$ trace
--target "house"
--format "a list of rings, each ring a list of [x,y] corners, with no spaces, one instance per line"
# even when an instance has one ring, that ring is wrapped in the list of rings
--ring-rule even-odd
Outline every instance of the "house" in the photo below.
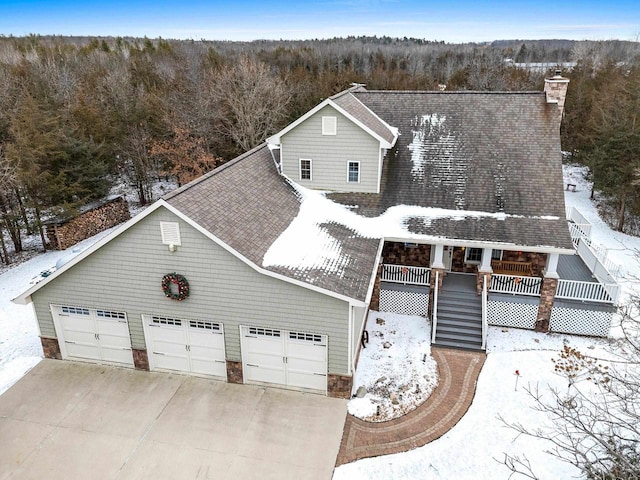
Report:
[[[358,85],[329,98],[259,146],[168,195],[14,300],[34,305],[46,357],[111,363],[141,369],[177,371],[240,383],[263,383],[348,398],[369,308],[424,315],[432,319],[433,343],[457,347],[483,349],[488,323],[546,330],[584,325],[583,317],[602,328],[611,312],[610,297],[604,303],[576,294],[560,296],[561,268],[573,273],[574,245],[564,206],[559,130],[568,80],[558,76],[548,80],[544,92],[420,92],[370,91]]]

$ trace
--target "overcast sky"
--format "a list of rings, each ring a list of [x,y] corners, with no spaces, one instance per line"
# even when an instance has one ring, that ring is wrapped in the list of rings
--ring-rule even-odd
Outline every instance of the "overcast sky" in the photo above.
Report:
[[[640,36],[640,0],[584,1],[562,0],[503,1],[411,0],[344,0],[299,2],[288,0],[171,1],[163,0],[105,0],[98,2],[91,0],[0,0],[0,34],[20,36],[32,33],[41,34],[181,38],[219,40],[292,39],[326,38],[352,35],[403,36],[450,42],[487,41],[499,39],[540,39],[551,38],[604,40],[609,39],[638,40]]]

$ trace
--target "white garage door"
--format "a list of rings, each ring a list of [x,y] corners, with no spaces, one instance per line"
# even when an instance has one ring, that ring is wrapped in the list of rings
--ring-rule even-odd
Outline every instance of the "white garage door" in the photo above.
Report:
[[[327,336],[323,335],[266,328],[246,326],[241,326],[241,341],[243,364],[243,374],[245,381],[252,382],[270,383],[300,388],[326,391],[327,373]]]
[[[143,316],[150,368],[172,370],[203,375],[208,375],[226,378],[226,369],[223,324],[210,321],[180,319],[161,316]]]
[[[133,360],[130,337],[126,313],[113,311],[73,306],[60,306],[52,305],[51,310],[63,358],[88,359],[132,366]]]

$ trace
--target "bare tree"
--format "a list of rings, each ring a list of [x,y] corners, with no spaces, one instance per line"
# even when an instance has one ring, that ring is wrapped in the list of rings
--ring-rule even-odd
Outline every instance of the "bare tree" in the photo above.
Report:
[[[626,336],[612,348],[613,359],[603,360],[585,354],[567,345],[554,362],[556,372],[565,377],[569,385],[566,391],[551,389],[549,398],[547,389],[538,385],[528,388],[527,392],[534,401],[534,408],[548,415],[551,426],[534,429],[500,418],[505,424],[521,434],[547,440],[553,447],[546,452],[577,467],[588,480],[637,480],[640,476],[640,341],[638,337],[640,298],[635,297],[623,311],[623,329]],[[514,475],[536,479],[535,466],[530,465],[526,458],[506,455],[503,462]]]
[[[281,127],[284,120],[290,96],[287,86],[283,80],[271,74],[267,65],[244,54],[236,63],[227,68],[214,72],[208,90],[211,108],[215,111],[217,131],[230,138],[243,150],[248,150],[256,146],[270,134],[274,133]]]

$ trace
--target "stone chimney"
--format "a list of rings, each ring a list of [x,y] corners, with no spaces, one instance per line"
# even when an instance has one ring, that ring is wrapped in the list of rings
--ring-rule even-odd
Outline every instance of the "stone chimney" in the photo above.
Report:
[[[546,95],[547,103],[557,103],[560,119],[563,116],[564,108],[568,85],[570,80],[561,76],[561,71],[557,69],[553,77],[545,79],[544,91]]]

